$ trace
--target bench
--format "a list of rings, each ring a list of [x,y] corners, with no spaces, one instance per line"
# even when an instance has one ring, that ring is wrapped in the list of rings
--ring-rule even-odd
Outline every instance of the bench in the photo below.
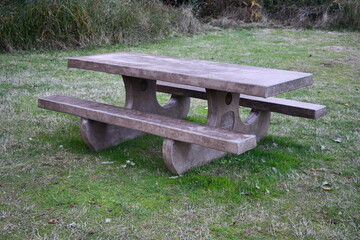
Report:
[[[229,153],[240,154],[253,148],[256,146],[256,137],[253,135],[246,135],[239,133],[229,131],[224,129],[212,127],[179,119],[172,118],[156,114],[139,111],[92,101],[84,100],[72,97],[57,95],[43,97],[38,99],[38,106],[41,108],[69,114],[83,118],[109,124],[128,128],[160,136],[166,138],[184,142],[192,143]]]
[[[239,105],[245,107],[262,111],[266,111],[275,112],[283,114],[305,118],[313,119],[317,119],[324,116],[326,113],[326,106],[322,105],[315,104],[297,101],[274,97],[263,98],[241,94],[239,101]],[[205,100],[207,99],[206,90],[203,88],[160,81],[157,81],[156,91],[180,96],[196,98]]]

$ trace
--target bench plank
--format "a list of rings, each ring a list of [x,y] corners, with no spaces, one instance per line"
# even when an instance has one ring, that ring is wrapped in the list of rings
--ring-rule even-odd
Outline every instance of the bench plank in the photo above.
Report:
[[[147,113],[131,109],[119,107],[102,103],[94,102],[66,96],[55,95],[38,99],[38,107],[46,109],[66,113],[84,118],[119,126],[134,129],[166,138],[184,142],[192,143],[230,153],[240,154],[253,148],[256,147],[256,136],[252,135],[246,135],[229,131],[224,129],[212,127],[200,124],[179,119],[175,119],[163,116],[157,114]]]
[[[212,89],[246,94],[254,96],[267,97],[311,85],[313,82],[311,74],[306,73],[258,67],[254,67],[232,64],[190,59],[169,57],[127,52],[114,53],[70,58],[68,61],[68,67],[84,69],[147,79],[157,80]]]
[[[241,94],[239,101],[239,105],[244,107],[253,108],[258,110],[275,112],[284,114],[294,116],[312,119],[318,119],[326,114],[326,106],[322,105],[315,104],[273,97],[265,98],[258,97]],[[206,100],[207,98],[205,89],[203,88],[177,84],[159,81],[157,81],[157,91],[176,95],[197,98]]]

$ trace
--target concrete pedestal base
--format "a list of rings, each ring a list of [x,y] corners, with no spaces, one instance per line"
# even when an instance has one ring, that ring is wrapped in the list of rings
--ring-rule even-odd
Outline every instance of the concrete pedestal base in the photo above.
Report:
[[[240,119],[238,102],[239,94],[207,89],[208,109],[207,125],[222,128],[233,131],[257,136],[257,141],[264,137],[268,129],[271,117],[271,112],[266,112],[253,110],[247,119],[243,121]],[[175,174],[181,174],[192,168],[200,166],[210,162],[227,154],[228,153],[193,144],[185,143],[169,139],[165,139],[163,143],[163,156],[165,163],[170,171]]]
[[[169,101],[165,106],[160,106],[156,98],[156,81],[138,78],[123,76],[126,92],[126,98],[125,107],[131,109],[152,113],[179,119],[186,117],[188,113],[190,105],[190,99],[187,97],[172,96]],[[96,151],[100,151],[110,147],[115,146],[125,141],[130,140],[145,134],[144,132],[122,127],[85,119],[81,119],[81,125],[80,129],[82,138],[91,150]]]
[[[207,125],[245,134],[256,135],[258,141],[266,134],[269,126],[271,114],[270,112],[259,111],[253,110],[247,119],[242,121],[239,115],[239,94],[222,91],[207,89],[208,110]],[[169,101],[165,106],[160,106],[156,98],[156,81],[146,79],[123,76],[126,92],[126,100],[125,107],[131,109],[157,114],[174,118],[181,119],[187,116],[190,105],[190,99],[187,97],[182,97],[173,95]],[[169,139],[165,139],[163,145],[163,155],[165,163],[170,171],[175,174],[181,174],[194,167],[198,167],[223,156],[228,153],[194,144],[187,143]],[[119,144],[123,142],[146,134],[139,131],[82,118],[80,128],[82,137],[89,148],[95,151],[99,151]]]

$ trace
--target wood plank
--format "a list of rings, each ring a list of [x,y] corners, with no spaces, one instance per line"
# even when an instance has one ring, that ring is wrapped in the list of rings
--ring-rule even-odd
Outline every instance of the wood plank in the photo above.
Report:
[[[258,109],[258,110],[275,112],[288,115],[312,119],[318,119],[326,114],[326,106],[322,105],[315,104],[291,100],[273,97],[265,98],[258,97],[241,94],[239,101],[239,105],[250,108]],[[192,97],[202,99],[207,99],[206,92],[204,88],[195,87],[184,85],[175,84],[171,83],[158,81],[157,84],[157,91],[182,96]]]
[[[281,93],[307,86],[312,84],[312,75],[308,73],[281,70],[232,64],[190,59],[168,57],[126,52],[104,54],[71,58],[68,61],[68,67],[92,70],[109,73],[169,82],[225,91],[233,92],[262,97],[269,97]]]
[[[240,154],[253,148],[256,146],[256,137],[253,135],[246,135],[229,131],[224,129],[212,127],[192,122],[139,111],[115,106],[66,96],[55,95],[41,98],[38,101],[38,107],[46,109],[66,113],[84,118],[137,130],[156,135],[166,138],[184,142],[192,143],[230,153]]]

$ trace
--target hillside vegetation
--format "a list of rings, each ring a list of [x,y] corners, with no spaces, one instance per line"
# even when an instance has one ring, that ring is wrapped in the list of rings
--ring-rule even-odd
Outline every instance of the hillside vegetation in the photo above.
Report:
[[[120,43],[131,44],[173,36],[174,34],[193,33],[201,29],[202,25],[206,24],[218,27],[230,27],[239,28],[243,22],[274,22],[281,25],[305,28],[340,29],[360,30],[360,1],[355,0],[237,0],[145,0],[31,0],[2,0],[0,4],[0,51],[12,52],[14,50],[43,49],[59,49]]]
[[[199,24],[192,14],[191,10],[185,8],[177,9],[167,6],[158,0],[139,0],[135,1],[123,0],[30,0],[5,1],[0,6],[0,50],[10,51],[14,50],[24,50],[38,48],[47,49],[75,47],[120,43],[136,43],[163,38],[175,33],[195,32]]]

